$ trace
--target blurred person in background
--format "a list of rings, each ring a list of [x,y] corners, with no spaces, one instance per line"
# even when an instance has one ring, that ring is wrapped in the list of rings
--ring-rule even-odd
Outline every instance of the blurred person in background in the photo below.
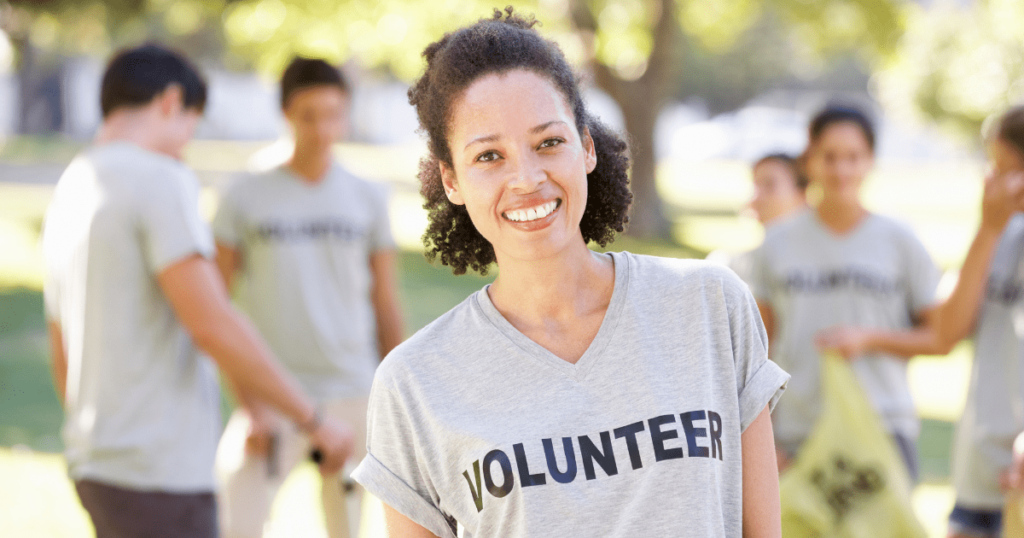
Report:
[[[349,174],[335,159],[331,149],[346,131],[350,90],[340,71],[321,59],[294,58],[281,78],[281,108],[294,136],[294,150],[286,163],[266,172],[242,177],[226,190],[214,220],[218,265],[229,288],[237,276],[236,299],[292,374],[329,414],[354,426],[357,457],[365,453],[366,402],[377,364],[403,337],[395,277],[395,247],[390,228],[386,193],[381,187]],[[230,420],[219,447],[217,459],[222,530],[225,538],[261,537],[275,494],[294,466],[309,454],[309,444],[292,424],[259,401],[244,398]],[[340,475],[326,478],[322,485],[322,501],[330,538],[347,537],[358,524],[362,488]]]
[[[990,164],[982,200],[982,220],[962,267],[954,291],[935,311],[936,323],[922,327],[907,337],[902,337],[903,347],[896,348],[892,345],[898,335],[880,329],[861,326],[835,328],[822,338],[822,345],[836,349],[849,359],[886,351],[908,355],[923,354],[945,355],[959,341],[973,333],[975,350],[967,404],[956,431],[953,459],[953,482],[957,496],[949,521],[949,536],[954,537],[1000,537],[1005,494],[1010,489],[1021,489],[1021,460],[1013,456],[1014,438],[1024,430],[1024,419],[1018,411],[1024,407],[1024,327],[1020,326],[1024,310],[1024,206],[1024,106],[1009,110],[988,126],[986,140]]]
[[[198,350],[207,351],[235,387],[287,416],[325,455],[320,471],[332,473],[341,467],[352,447],[352,433],[341,423],[326,419],[283,369],[245,319],[233,309],[213,261],[214,247],[211,231],[198,214],[198,179],[181,161],[181,153],[193,133],[205,106],[206,86],[197,70],[182,56],[157,46],[147,45],[116,54],[103,74],[101,95],[103,122],[93,145],[74,159],[58,182],[44,223],[45,299],[53,361],[54,383],[66,413],[64,436],[69,473],[99,538],[210,537],[218,536],[213,469],[215,449],[221,429],[220,401],[215,368]]]
[[[953,294],[941,312],[941,324],[936,336],[946,353],[959,340],[973,333],[975,350],[967,403],[956,429],[952,466],[956,502],[949,518],[949,537],[997,537],[1002,535],[1003,511],[1007,491],[1024,487],[1020,457],[1014,458],[1014,440],[1024,429],[1024,328],[1020,325],[1024,316],[1024,215],[1019,193],[1024,189],[1024,107],[1016,107],[1003,114],[987,133],[987,148],[991,166],[986,182],[1010,191],[1006,199],[1017,204],[1003,203],[998,218],[983,218]],[[1013,181],[1011,185],[1000,185],[1001,178]]]
[[[808,184],[807,177],[802,173],[798,160],[784,153],[773,153],[760,158],[752,167],[754,195],[749,205],[758,220],[766,229],[803,209],[807,208],[806,192]]]
[[[865,113],[850,107],[830,106],[814,117],[809,128],[809,143],[803,158],[809,181],[819,187],[823,196],[817,206],[769,228],[763,245],[754,253],[750,283],[769,335],[771,358],[792,374],[790,392],[773,414],[780,468],[785,468],[811,432],[821,409],[820,356],[819,344],[830,328],[849,325],[885,330],[890,342],[878,351],[858,355],[852,365],[860,384],[896,443],[911,476],[917,478],[916,438],[920,427],[906,376],[907,356],[900,349],[921,340],[912,328],[935,323],[934,309],[939,272],[925,248],[908,227],[891,218],[866,211],[859,198],[861,184],[874,165],[875,130]]]
[[[755,194],[747,206],[766,230],[772,225],[782,221],[807,207],[806,195],[807,181],[801,170],[798,161],[785,153],[771,153],[756,161],[752,167],[752,180]],[[719,249],[707,255],[706,260],[728,266],[747,283],[751,279],[752,252],[733,254]]]

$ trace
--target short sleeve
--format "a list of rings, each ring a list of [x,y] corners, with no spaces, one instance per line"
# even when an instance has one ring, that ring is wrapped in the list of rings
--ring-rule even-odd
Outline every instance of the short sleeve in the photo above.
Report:
[[[244,223],[241,217],[238,198],[240,189],[237,180],[222,193],[212,223],[212,231],[216,242],[237,249],[241,245],[244,234]]]
[[[199,184],[194,175],[182,167],[173,170],[164,177],[152,177],[138,194],[141,199],[139,219],[144,255],[149,268],[155,275],[170,265],[192,254],[199,254],[210,259],[214,252],[212,236],[208,226],[200,217],[198,203]]]
[[[438,508],[439,497],[424,463],[431,456],[423,440],[417,437],[413,419],[406,404],[384,383],[379,372],[371,390],[367,420],[367,454],[352,475],[364,488],[383,502],[441,538],[457,538],[451,520]]]
[[[371,184],[369,189],[373,198],[373,203],[374,213],[371,226],[369,246],[371,252],[386,250],[391,250],[395,248],[395,242],[392,233],[388,207],[389,191],[385,186]]]
[[[907,230],[904,250],[906,257],[906,271],[905,280],[907,284],[908,304],[910,313],[915,316],[922,311],[935,306],[937,299],[937,287],[942,274],[923,244],[911,231]]]
[[[772,411],[786,388],[790,375],[769,359],[767,354],[768,342],[766,331],[760,317],[756,302],[753,297],[737,279],[732,282],[726,282],[727,294],[731,295],[729,302],[729,324],[735,363],[736,382],[741,422],[741,432],[745,430],[757,417],[767,404]]]

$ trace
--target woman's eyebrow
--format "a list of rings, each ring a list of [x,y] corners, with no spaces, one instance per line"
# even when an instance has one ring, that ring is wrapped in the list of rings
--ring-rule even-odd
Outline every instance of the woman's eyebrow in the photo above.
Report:
[[[543,131],[549,127],[555,124],[562,123],[564,126],[565,122],[560,120],[555,120],[533,127],[530,131],[531,134],[535,134],[539,133]]]
[[[567,125],[564,121],[558,120],[554,120],[536,126],[530,129],[530,134],[536,134],[542,132],[551,126],[557,124]],[[474,139],[468,143],[465,147],[466,150],[472,145],[480,143],[491,142],[498,140],[500,137],[496,134],[489,135],[483,136]]]
[[[492,134],[490,135],[482,136],[472,140],[466,145],[464,149],[468,149],[472,145],[479,143],[492,142],[498,140],[499,136],[496,134]]]

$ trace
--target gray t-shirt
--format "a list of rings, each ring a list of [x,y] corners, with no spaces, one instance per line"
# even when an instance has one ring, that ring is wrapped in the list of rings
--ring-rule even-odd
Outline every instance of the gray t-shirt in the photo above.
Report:
[[[846,235],[837,235],[822,224],[814,210],[809,209],[769,229],[764,242],[754,253],[750,284],[754,297],[771,305],[775,320],[775,334],[770,352],[772,359],[793,376],[785,398],[772,418],[777,442],[784,446],[797,446],[808,436],[820,411],[820,354],[815,344],[815,336],[820,331],[839,326],[852,326],[890,330],[910,330],[918,313],[934,305],[939,272],[924,247],[909,228],[888,217],[870,214]],[[906,377],[907,359],[878,353],[867,355],[851,364],[868,397],[890,431],[915,439],[920,428]]]
[[[999,485],[999,473],[1011,464],[1013,439],[1024,430],[1024,381],[1022,368],[1024,329],[1024,214],[1017,213],[1011,220],[1002,235],[993,260],[984,301],[982,305],[974,339],[975,354],[967,404],[957,428],[954,447],[953,480],[957,495],[957,503],[972,509],[1002,510],[1004,497]]]
[[[702,261],[665,259],[614,252],[615,287],[601,327],[585,354],[574,364],[562,360],[515,329],[493,306],[484,288],[413,336],[385,358],[373,384],[368,420],[368,454],[353,476],[372,493],[437,536],[453,538],[457,521],[464,537],[557,536],[633,537],[638,536],[707,537],[740,536],[742,527],[741,434],[766,405],[774,406],[789,376],[767,358],[766,337],[755,303],[744,285],[731,271]]]
[[[320,182],[313,184],[300,179],[284,167],[239,179],[225,192],[212,226],[218,242],[239,250],[243,260],[236,299],[281,360],[311,396],[320,400],[367,396],[379,360],[375,313],[370,294],[373,281],[369,258],[375,252],[394,248],[388,216],[386,193],[381,187],[351,175],[335,163]]]
[[[120,141],[92,148],[75,158],[59,180],[44,224],[43,245],[46,274],[44,287],[47,317],[60,324],[68,363],[64,436],[69,472],[73,479],[90,479],[128,488],[180,492],[211,491],[214,486],[212,472],[215,449],[221,428],[219,391],[214,366],[200,355],[160,289],[155,277],[170,265],[191,255],[213,256],[211,232],[198,213],[199,186],[194,174],[178,161]]]

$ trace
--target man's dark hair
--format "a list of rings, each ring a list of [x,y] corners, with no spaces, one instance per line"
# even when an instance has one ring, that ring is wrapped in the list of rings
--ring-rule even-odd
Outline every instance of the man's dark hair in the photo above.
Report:
[[[335,86],[345,93],[349,93],[349,87],[346,80],[339,70],[322,59],[295,57],[286,68],[282,75],[281,82],[281,105],[282,109],[286,108],[288,101],[293,94],[300,90],[315,86]]]
[[[790,171],[797,187],[801,191],[806,191],[809,181],[805,174],[803,173],[798,159],[788,154],[779,152],[781,153],[772,153],[764,156],[755,162],[752,168],[755,168],[763,163],[770,161],[777,162],[787,167]]]
[[[104,119],[120,107],[139,107],[147,104],[171,85],[178,85],[182,88],[184,108],[202,112],[205,108],[207,96],[207,86],[199,72],[183,55],[158,45],[148,44],[139,47],[120,51],[111,59],[102,78],[101,91],[101,108]]]
[[[999,119],[995,134],[1000,139],[1008,144],[1019,153],[1022,159],[1024,159],[1024,106],[1015,106],[1004,113]]]
[[[533,28],[538,23],[532,16],[528,19],[516,14],[510,6],[504,12],[495,9],[492,17],[450,33],[426,47],[423,54],[428,66],[421,78],[409,89],[409,101],[416,109],[421,129],[427,136],[430,155],[421,161],[419,178],[429,221],[423,240],[430,260],[438,258],[456,274],[464,274],[468,268],[486,275],[488,266],[496,260],[492,245],[476,230],[465,207],[454,204],[448,199],[443,186],[439,163],[452,167],[452,158],[448,140],[453,103],[474,82],[485,75],[506,73],[518,69],[527,70],[547,79],[561,92],[573,114],[577,131],[582,137],[585,127],[593,140],[597,156],[596,169],[587,175],[588,196],[580,227],[585,242],[594,242],[603,247],[612,241],[616,233],[624,230],[632,197],[628,184],[628,145],[585,109],[578,78],[555,43],[545,39]]]
[[[872,122],[864,112],[857,108],[846,105],[829,105],[812,118],[809,128],[809,145],[817,142],[828,126],[840,123],[853,123],[860,128],[871,151],[875,150],[875,130]]]

